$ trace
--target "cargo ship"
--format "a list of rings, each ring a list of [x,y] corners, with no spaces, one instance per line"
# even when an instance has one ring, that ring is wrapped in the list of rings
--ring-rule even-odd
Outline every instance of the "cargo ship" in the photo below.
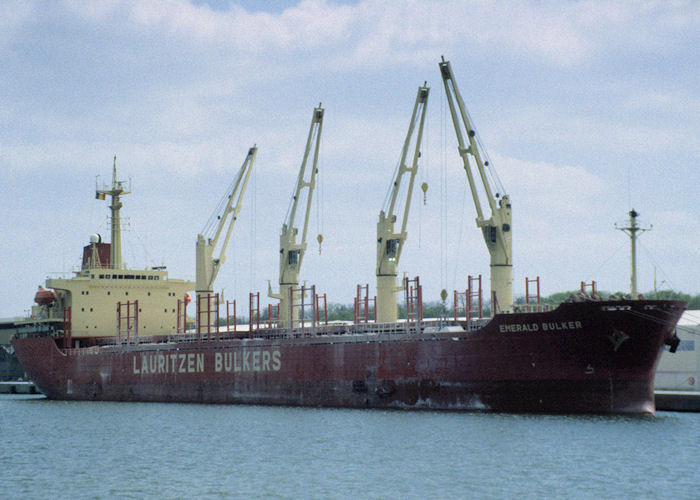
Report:
[[[118,180],[115,159],[111,185],[95,189],[98,200],[111,196],[111,243],[94,234],[83,250],[82,267],[72,279],[49,279],[37,293],[31,314],[11,343],[24,369],[40,391],[50,399],[213,403],[547,413],[654,413],[654,372],[666,344],[674,351],[679,341],[673,330],[687,304],[679,301],[617,297],[601,300],[593,284],[581,284],[581,293],[552,308],[539,303],[539,280],[526,280],[526,287],[537,281],[537,294],[526,293],[526,304],[512,304],[511,201],[501,186],[494,195],[493,172],[466,110],[449,63],[443,59],[439,65],[462,159],[476,208],[478,225],[491,257],[490,315],[484,314],[481,277],[469,277],[465,292],[454,291],[452,308],[446,306],[448,291],[441,291],[445,314],[435,319],[424,318],[420,278],[398,280],[398,264],[407,235],[406,226],[419,159],[424,120],[430,88],[420,85],[400,159],[377,223],[377,296],[370,297],[368,285],[357,286],[353,321],[328,322],[324,296],[298,282],[306,247],[309,214],[315,186],[324,108],[314,108],[302,164],[280,238],[279,291],[267,290],[272,303],[261,315],[260,293],[249,293],[247,324],[239,324],[235,302],[221,301],[213,286],[236,222],[257,151],[253,146],[207,227],[196,239],[196,282],[169,278],[164,268],[126,269],[121,260],[120,210],[127,187]],[[476,187],[479,177],[491,212],[486,219]],[[187,318],[191,290],[196,291],[194,324]],[[406,317],[398,318],[398,299],[402,293]]]

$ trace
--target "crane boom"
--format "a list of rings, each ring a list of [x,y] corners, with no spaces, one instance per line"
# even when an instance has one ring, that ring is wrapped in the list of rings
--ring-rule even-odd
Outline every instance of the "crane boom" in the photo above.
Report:
[[[316,185],[317,169],[324,112],[324,108],[320,105],[314,109],[302,163],[300,167],[295,189],[280,235],[280,272],[279,276],[280,294],[274,294],[270,288],[267,294],[272,298],[280,299],[279,320],[280,326],[287,326],[289,320],[296,321],[297,310],[292,310],[290,302],[290,289],[297,287],[299,282],[299,275],[305,252],[309,218],[311,210],[313,193]],[[306,201],[303,214],[303,220],[297,221],[299,205],[305,191]],[[313,147],[312,165],[307,169],[308,160],[311,153]],[[301,239],[297,242],[298,230],[301,229]]]
[[[196,293],[212,293],[213,285],[221,266],[225,261],[225,251],[242,205],[242,200],[246,189],[257,151],[257,147],[253,146],[249,151],[234,181],[229,188],[214,214],[202,233],[214,234],[209,238],[202,234],[198,234],[196,246]],[[219,257],[212,256],[228,219],[228,226],[222,243],[220,247]]]
[[[494,312],[511,310],[513,302],[512,295],[512,252],[511,229],[511,205],[509,195],[496,193],[495,197],[487,174],[488,160],[484,163],[475,132],[453,75],[450,63],[443,58],[439,64],[449,107],[458,142],[458,149],[468,180],[477,213],[476,224],[482,231],[490,256],[492,305]],[[490,218],[485,219],[469,157],[473,158],[491,213]],[[469,145],[465,146],[464,135],[468,138]]]
[[[397,308],[396,294],[399,289],[396,284],[397,268],[404,243],[407,237],[406,229],[415,178],[418,168],[418,162],[429,93],[429,87],[424,83],[418,90],[409,127],[402,150],[401,158],[393,179],[384,209],[380,211],[377,227],[377,322],[396,322],[398,313]],[[408,184],[405,190],[405,200],[397,205],[403,210],[400,230],[395,232],[394,225],[398,217],[396,208],[405,175],[408,174]],[[406,162],[415,131],[415,144],[410,168]]]

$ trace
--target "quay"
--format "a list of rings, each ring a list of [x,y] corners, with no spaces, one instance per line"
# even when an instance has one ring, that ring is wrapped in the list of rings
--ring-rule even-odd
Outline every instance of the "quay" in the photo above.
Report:
[[[40,394],[33,383],[29,381],[0,381],[0,394]]]
[[[700,391],[677,391],[655,390],[656,411],[675,411],[696,412],[700,412]]]

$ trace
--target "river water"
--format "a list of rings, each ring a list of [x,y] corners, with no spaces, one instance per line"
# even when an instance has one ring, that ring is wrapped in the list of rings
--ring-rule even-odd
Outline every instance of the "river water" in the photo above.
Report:
[[[2,498],[174,498],[267,497],[290,498],[640,498],[700,499],[700,414],[659,412],[654,417],[567,416],[397,411],[143,403],[61,402],[26,396],[0,396],[0,485]]]

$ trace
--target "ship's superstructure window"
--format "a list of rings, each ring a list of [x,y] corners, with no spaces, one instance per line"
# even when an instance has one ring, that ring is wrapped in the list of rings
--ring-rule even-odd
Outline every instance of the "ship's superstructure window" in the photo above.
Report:
[[[125,274],[127,275],[118,275],[114,274],[114,275],[107,274],[105,275],[99,275],[98,278],[101,279],[125,279],[148,280],[159,280],[159,276],[135,275]],[[92,278],[95,278],[95,275],[92,275]]]

